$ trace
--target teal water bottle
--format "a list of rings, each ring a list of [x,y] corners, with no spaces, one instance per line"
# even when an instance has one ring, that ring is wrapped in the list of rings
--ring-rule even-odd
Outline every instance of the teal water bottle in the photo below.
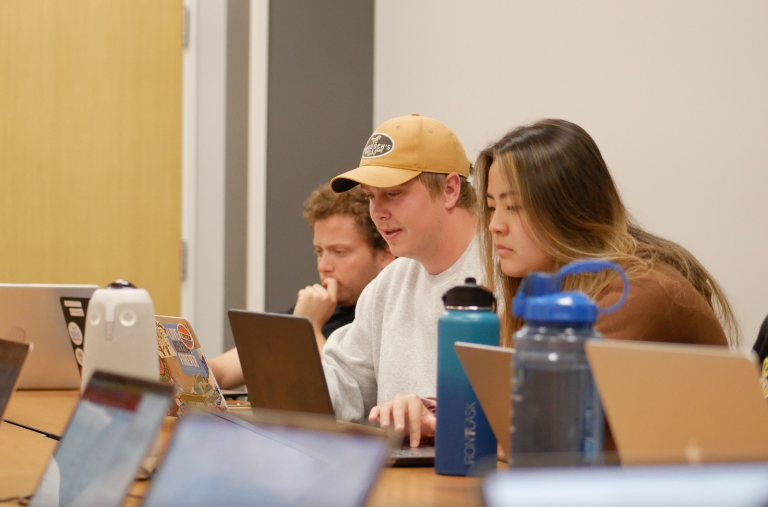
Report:
[[[602,460],[604,425],[604,416],[597,390],[584,349],[586,340],[604,338],[593,327],[599,313],[607,313],[617,310],[627,298],[629,286],[624,270],[613,262],[600,260],[585,260],[570,263],[554,274],[532,273],[524,278],[513,301],[513,314],[524,321],[524,325],[514,336],[516,350],[513,361],[512,396],[511,461],[512,466],[565,465],[577,466],[601,464]],[[599,309],[593,300],[581,292],[561,292],[563,277],[570,275],[599,272],[605,269],[615,270],[624,280],[624,289],[620,300],[609,308]]]
[[[475,278],[467,278],[465,284],[448,290],[443,297],[445,308],[438,321],[437,425],[435,439],[435,471],[439,474],[464,476],[480,462],[491,458],[495,464],[497,449],[496,439],[456,353],[454,343],[458,341],[489,345],[499,345],[499,320],[495,312],[495,299],[492,293],[477,286]]]

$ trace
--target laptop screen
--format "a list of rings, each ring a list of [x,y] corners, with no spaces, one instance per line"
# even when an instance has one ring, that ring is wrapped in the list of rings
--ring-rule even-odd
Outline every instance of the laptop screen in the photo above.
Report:
[[[144,503],[143,507],[164,507],[168,505],[202,506],[217,505],[240,506],[298,506],[302,505],[348,507],[362,505],[377,477],[388,450],[387,442],[382,438],[363,435],[334,433],[293,427],[255,426],[232,418],[226,419],[208,414],[198,414],[180,420],[160,469],[156,474]]]
[[[730,465],[686,466],[658,466],[539,469],[509,471],[496,474],[483,483],[483,496],[488,507],[537,506],[587,506],[591,507],[638,506],[720,507],[725,505],[735,507],[764,507],[768,502],[768,464],[734,464]]]
[[[152,382],[142,381],[96,371],[76,408],[30,504],[35,507],[82,506],[107,507],[120,505],[128,488],[133,481],[142,459],[153,441],[171,400],[172,387]]]
[[[1,417],[12,393],[18,377],[31,346],[30,344],[24,344],[0,339],[0,415]]]

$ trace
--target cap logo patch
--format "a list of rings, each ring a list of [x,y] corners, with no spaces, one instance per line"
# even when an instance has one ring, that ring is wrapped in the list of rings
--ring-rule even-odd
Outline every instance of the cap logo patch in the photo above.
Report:
[[[362,158],[366,159],[382,157],[390,153],[394,149],[395,143],[393,139],[387,135],[382,133],[374,133],[368,140],[363,152]]]

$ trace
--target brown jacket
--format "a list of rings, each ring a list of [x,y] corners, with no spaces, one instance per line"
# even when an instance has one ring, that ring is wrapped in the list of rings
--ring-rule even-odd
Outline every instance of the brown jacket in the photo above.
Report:
[[[658,263],[652,271],[642,277],[630,281],[629,297],[622,307],[614,313],[599,315],[595,328],[608,339],[634,340],[692,344],[720,345],[727,346],[727,338],[719,321],[704,297],[677,270],[665,263]],[[622,291],[622,281],[619,279],[609,285],[597,299],[598,307],[609,306],[618,300]]]

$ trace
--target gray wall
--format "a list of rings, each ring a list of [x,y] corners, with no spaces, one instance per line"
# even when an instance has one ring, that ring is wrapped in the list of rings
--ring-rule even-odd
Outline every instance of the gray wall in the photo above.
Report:
[[[281,311],[293,305],[299,289],[318,280],[311,231],[302,216],[302,204],[311,191],[341,172],[357,167],[363,147],[372,130],[374,0],[279,0],[270,2],[269,45],[267,175],[266,278],[265,306],[267,311]]]
[[[228,0],[227,17],[226,107],[225,204],[224,301],[225,309],[244,309],[246,305],[247,232],[248,123],[249,97],[249,23],[250,19],[249,0]],[[224,320],[224,351],[234,346],[234,341],[228,319]]]

